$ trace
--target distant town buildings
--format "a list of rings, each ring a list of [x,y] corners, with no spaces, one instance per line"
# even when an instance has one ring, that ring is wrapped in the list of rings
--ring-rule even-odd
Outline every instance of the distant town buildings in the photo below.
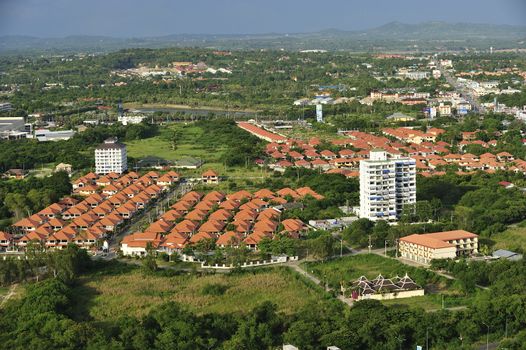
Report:
[[[39,141],[43,142],[48,141],[53,141],[68,140],[75,134],[75,130],[68,130],[52,131],[48,129],[39,129],[35,130],[34,138],[35,138]]]
[[[12,104],[8,102],[3,102],[1,103],[0,104],[0,112],[8,112],[13,110]]]
[[[416,164],[414,159],[400,156],[389,158],[387,152],[381,149],[371,150],[369,159],[360,161],[360,217],[375,221],[378,220],[397,220],[401,214],[404,206],[416,203]]]
[[[119,174],[121,174],[127,170],[127,154],[126,147],[124,144],[117,142],[117,138],[109,138],[102,144],[95,149],[95,156],[96,174],[107,174],[113,172]]]
[[[135,124],[140,124],[146,117],[143,115],[124,115],[124,114],[118,116],[118,123],[119,121],[122,125]]]
[[[429,264],[434,259],[441,259],[454,258],[462,256],[467,256],[478,253],[478,235],[464,230],[449,231],[425,234],[414,234],[401,238],[399,242],[399,252],[402,257],[420,263]]]
[[[406,71],[408,72],[403,72],[399,74],[407,79],[416,80],[428,79],[427,78],[429,77],[429,73],[428,72],[418,71]]]

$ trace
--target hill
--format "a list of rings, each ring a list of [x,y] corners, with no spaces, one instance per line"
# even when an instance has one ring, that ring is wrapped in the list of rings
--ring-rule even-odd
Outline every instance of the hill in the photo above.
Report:
[[[262,48],[295,50],[310,49],[361,51],[405,51],[424,50],[435,51],[444,49],[461,51],[467,48],[486,49],[490,46],[497,48],[525,48],[526,26],[496,25],[486,24],[433,22],[410,24],[392,22],[382,26],[362,31],[347,31],[332,29],[317,32],[305,33],[231,34],[224,35],[202,34],[177,34],[164,36],[135,38],[120,38],[101,36],[70,36],[62,38],[41,38],[26,36],[0,36],[0,53],[41,52],[56,53],[83,52],[105,52],[128,48],[198,47],[207,47],[221,49],[258,49]]]

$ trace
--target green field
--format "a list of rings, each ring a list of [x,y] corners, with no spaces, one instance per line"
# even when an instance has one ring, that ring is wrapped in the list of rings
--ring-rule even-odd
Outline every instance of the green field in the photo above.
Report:
[[[199,314],[212,312],[225,313],[242,313],[247,312],[257,305],[265,301],[270,301],[276,304],[280,312],[290,315],[311,302],[327,302],[322,291],[317,287],[303,280],[292,272],[284,268],[267,269],[259,271],[250,271],[239,274],[184,275],[170,276],[145,274],[138,268],[129,267],[116,269],[109,267],[99,272],[81,278],[79,286],[74,289],[75,300],[73,313],[77,319],[93,319],[99,321],[118,318],[125,315],[140,316],[145,315],[152,307],[168,301],[177,301]],[[204,293],[205,288],[211,285],[219,285],[225,290],[220,295]]]
[[[469,297],[461,296],[459,292],[452,287],[453,282],[430,271],[420,268],[409,266],[391,258],[387,258],[374,254],[358,254],[325,262],[303,263],[304,268],[319,277],[323,281],[327,281],[330,287],[336,290],[340,290],[340,283],[344,281],[350,282],[362,276],[372,279],[376,277],[380,274],[386,278],[390,278],[407,274],[417,283],[426,288],[426,296],[383,301],[384,304],[389,305],[398,304],[422,308],[426,310],[435,310],[441,308],[442,299],[442,295],[444,295],[446,307],[465,305],[469,302]]]
[[[204,170],[213,169],[222,176],[226,176],[235,182],[244,182],[247,178],[257,182],[270,174],[257,166],[241,167],[228,167],[220,160],[226,150],[226,147],[205,145],[206,135],[203,134],[203,130],[191,123],[174,123],[169,125],[161,127],[160,135],[150,138],[126,142],[128,155],[138,160],[150,156],[162,158],[171,161],[176,161],[191,158],[200,160],[204,162],[203,166],[197,170],[186,169],[180,170],[184,177],[189,177],[200,176]],[[175,150],[171,140],[175,135]]]
[[[163,158],[171,161],[180,160],[186,158],[198,158],[208,162],[217,162],[225,150],[222,148],[207,148],[202,146],[203,133],[201,129],[191,124],[181,123],[175,123],[169,125],[161,126],[159,135],[154,137],[126,142],[128,154],[131,157],[139,159],[149,156],[153,156]],[[175,149],[173,149],[172,139],[175,139]]]
[[[381,301],[385,306],[399,305],[403,305],[416,308],[421,308],[427,311],[436,310],[441,308],[441,302],[435,298],[434,299],[434,295],[426,295],[422,296],[407,298]]]
[[[520,249],[522,250],[526,250],[526,227],[521,227],[518,226],[514,227],[509,227],[506,231],[492,235],[490,241],[495,244],[491,248],[495,250],[500,249],[505,249],[515,251]]]
[[[417,282],[421,284],[430,282],[422,279],[428,279],[428,274],[435,278],[435,282],[441,280],[438,276],[422,268],[418,268],[406,265],[394,259],[384,257],[374,254],[360,254],[322,262],[312,262],[303,263],[303,266],[309,271],[313,273],[320,278],[327,281],[333,287],[339,287],[341,281],[351,281],[363,276],[372,279],[376,277],[380,274],[387,278],[394,277],[397,275],[402,276],[407,273]]]

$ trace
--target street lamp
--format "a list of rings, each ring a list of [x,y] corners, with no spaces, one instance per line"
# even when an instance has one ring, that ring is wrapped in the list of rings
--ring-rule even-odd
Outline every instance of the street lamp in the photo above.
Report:
[[[432,327],[427,327],[426,330],[426,350],[430,349],[429,348],[429,329]]]

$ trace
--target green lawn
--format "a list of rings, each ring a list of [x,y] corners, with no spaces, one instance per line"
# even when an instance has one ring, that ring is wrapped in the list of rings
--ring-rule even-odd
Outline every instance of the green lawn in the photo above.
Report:
[[[462,296],[460,292],[454,288],[451,281],[437,275],[431,271],[421,268],[414,267],[406,265],[394,259],[384,257],[374,254],[361,254],[332,260],[327,262],[303,263],[304,268],[319,277],[323,281],[328,281],[329,285],[336,290],[340,290],[340,282],[344,281],[350,282],[362,276],[372,279],[376,277],[380,274],[387,278],[408,274],[415,282],[426,288],[426,295],[419,297],[405,298],[392,300],[382,301],[385,305],[391,305],[398,304],[421,308],[428,310],[435,310],[441,308],[442,300],[444,296],[445,303],[445,307],[454,307],[469,304],[470,297]]]
[[[128,154],[131,157],[139,159],[149,156],[160,157],[172,161],[187,158],[199,158],[207,162],[218,161],[224,151],[224,148],[210,147],[203,147],[202,142],[203,133],[201,129],[191,124],[175,123],[163,127],[162,125],[160,135],[150,138],[126,142]],[[173,149],[172,139],[175,138],[175,149]]]
[[[409,307],[420,308],[427,310],[435,310],[441,308],[441,301],[434,298],[434,295],[426,295],[422,296],[407,298],[398,299],[382,301],[383,304],[387,306],[398,305],[404,305]]]
[[[517,226],[515,227],[509,227],[506,231],[492,235],[490,241],[494,243],[493,248],[494,250],[501,249],[505,249],[514,251],[519,249],[526,250],[526,227],[521,227]]]
[[[472,297],[467,297],[461,296],[457,294],[451,293],[442,293],[440,294],[427,294],[423,296],[382,301],[383,304],[387,306],[396,305],[405,305],[409,307],[421,308],[427,311],[431,311],[438,310],[442,308],[442,297],[444,297],[444,308],[453,308],[461,306],[465,306],[470,304]]]
[[[245,185],[245,179],[257,182],[270,175],[269,173],[256,166],[248,167],[228,167],[220,160],[227,148],[219,146],[204,145],[204,137],[202,129],[191,123],[186,124],[182,123],[176,123],[161,127],[161,131],[160,135],[150,138],[126,142],[128,155],[133,158],[140,159],[150,156],[159,157],[167,160],[174,161],[192,158],[204,161],[203,167],[195,170],[189,169],[182,170],[183,176],[188,177],[200,176],[204,170],[213,169],[222,176],[226,176],[232,181],[240,185]],[[171,140],[174,136],[174,132],[176,136],[175,148],[174,150]],[[223,187],[228,186],[227,182]]]
[[[313,273],[321,279],[328,282],[331,287],[339,289],[341,281],[351,282],[363,275],[369,279],[373,279],[380,274],[387,278],[398,276],[403,276],[406,272],[416,282],[422,285],[441,283],[440,284],[446,283],[443,278],[427,270],[406,265],[394,259],[384,257],[374,254],[360,254],[336,259],[325,262],[303,263],[304,268]]]
[[[158,275],[146,275],[138,268],[127,267],[119,271],[110,267],[80,279],[80,284],[74,291],[75,300],[73,313],[77,319],[93,319],[99,321],[114,319],[126,315],[143,316],[153,307],[164,302],[175,301],[180,303],[199,314],[211,312],[226,313],[242,313],[247,312],[257,305],[265,301],[276,303],[280,312],[290,315],[311,302],[328,302],[323,292],[317,287],[305,281],[285,268],[275,268],[239,274],[191,275],[166,276]],[[224,293],[220,295],[207,294],[204,290],[209,285],[224,285]]]

